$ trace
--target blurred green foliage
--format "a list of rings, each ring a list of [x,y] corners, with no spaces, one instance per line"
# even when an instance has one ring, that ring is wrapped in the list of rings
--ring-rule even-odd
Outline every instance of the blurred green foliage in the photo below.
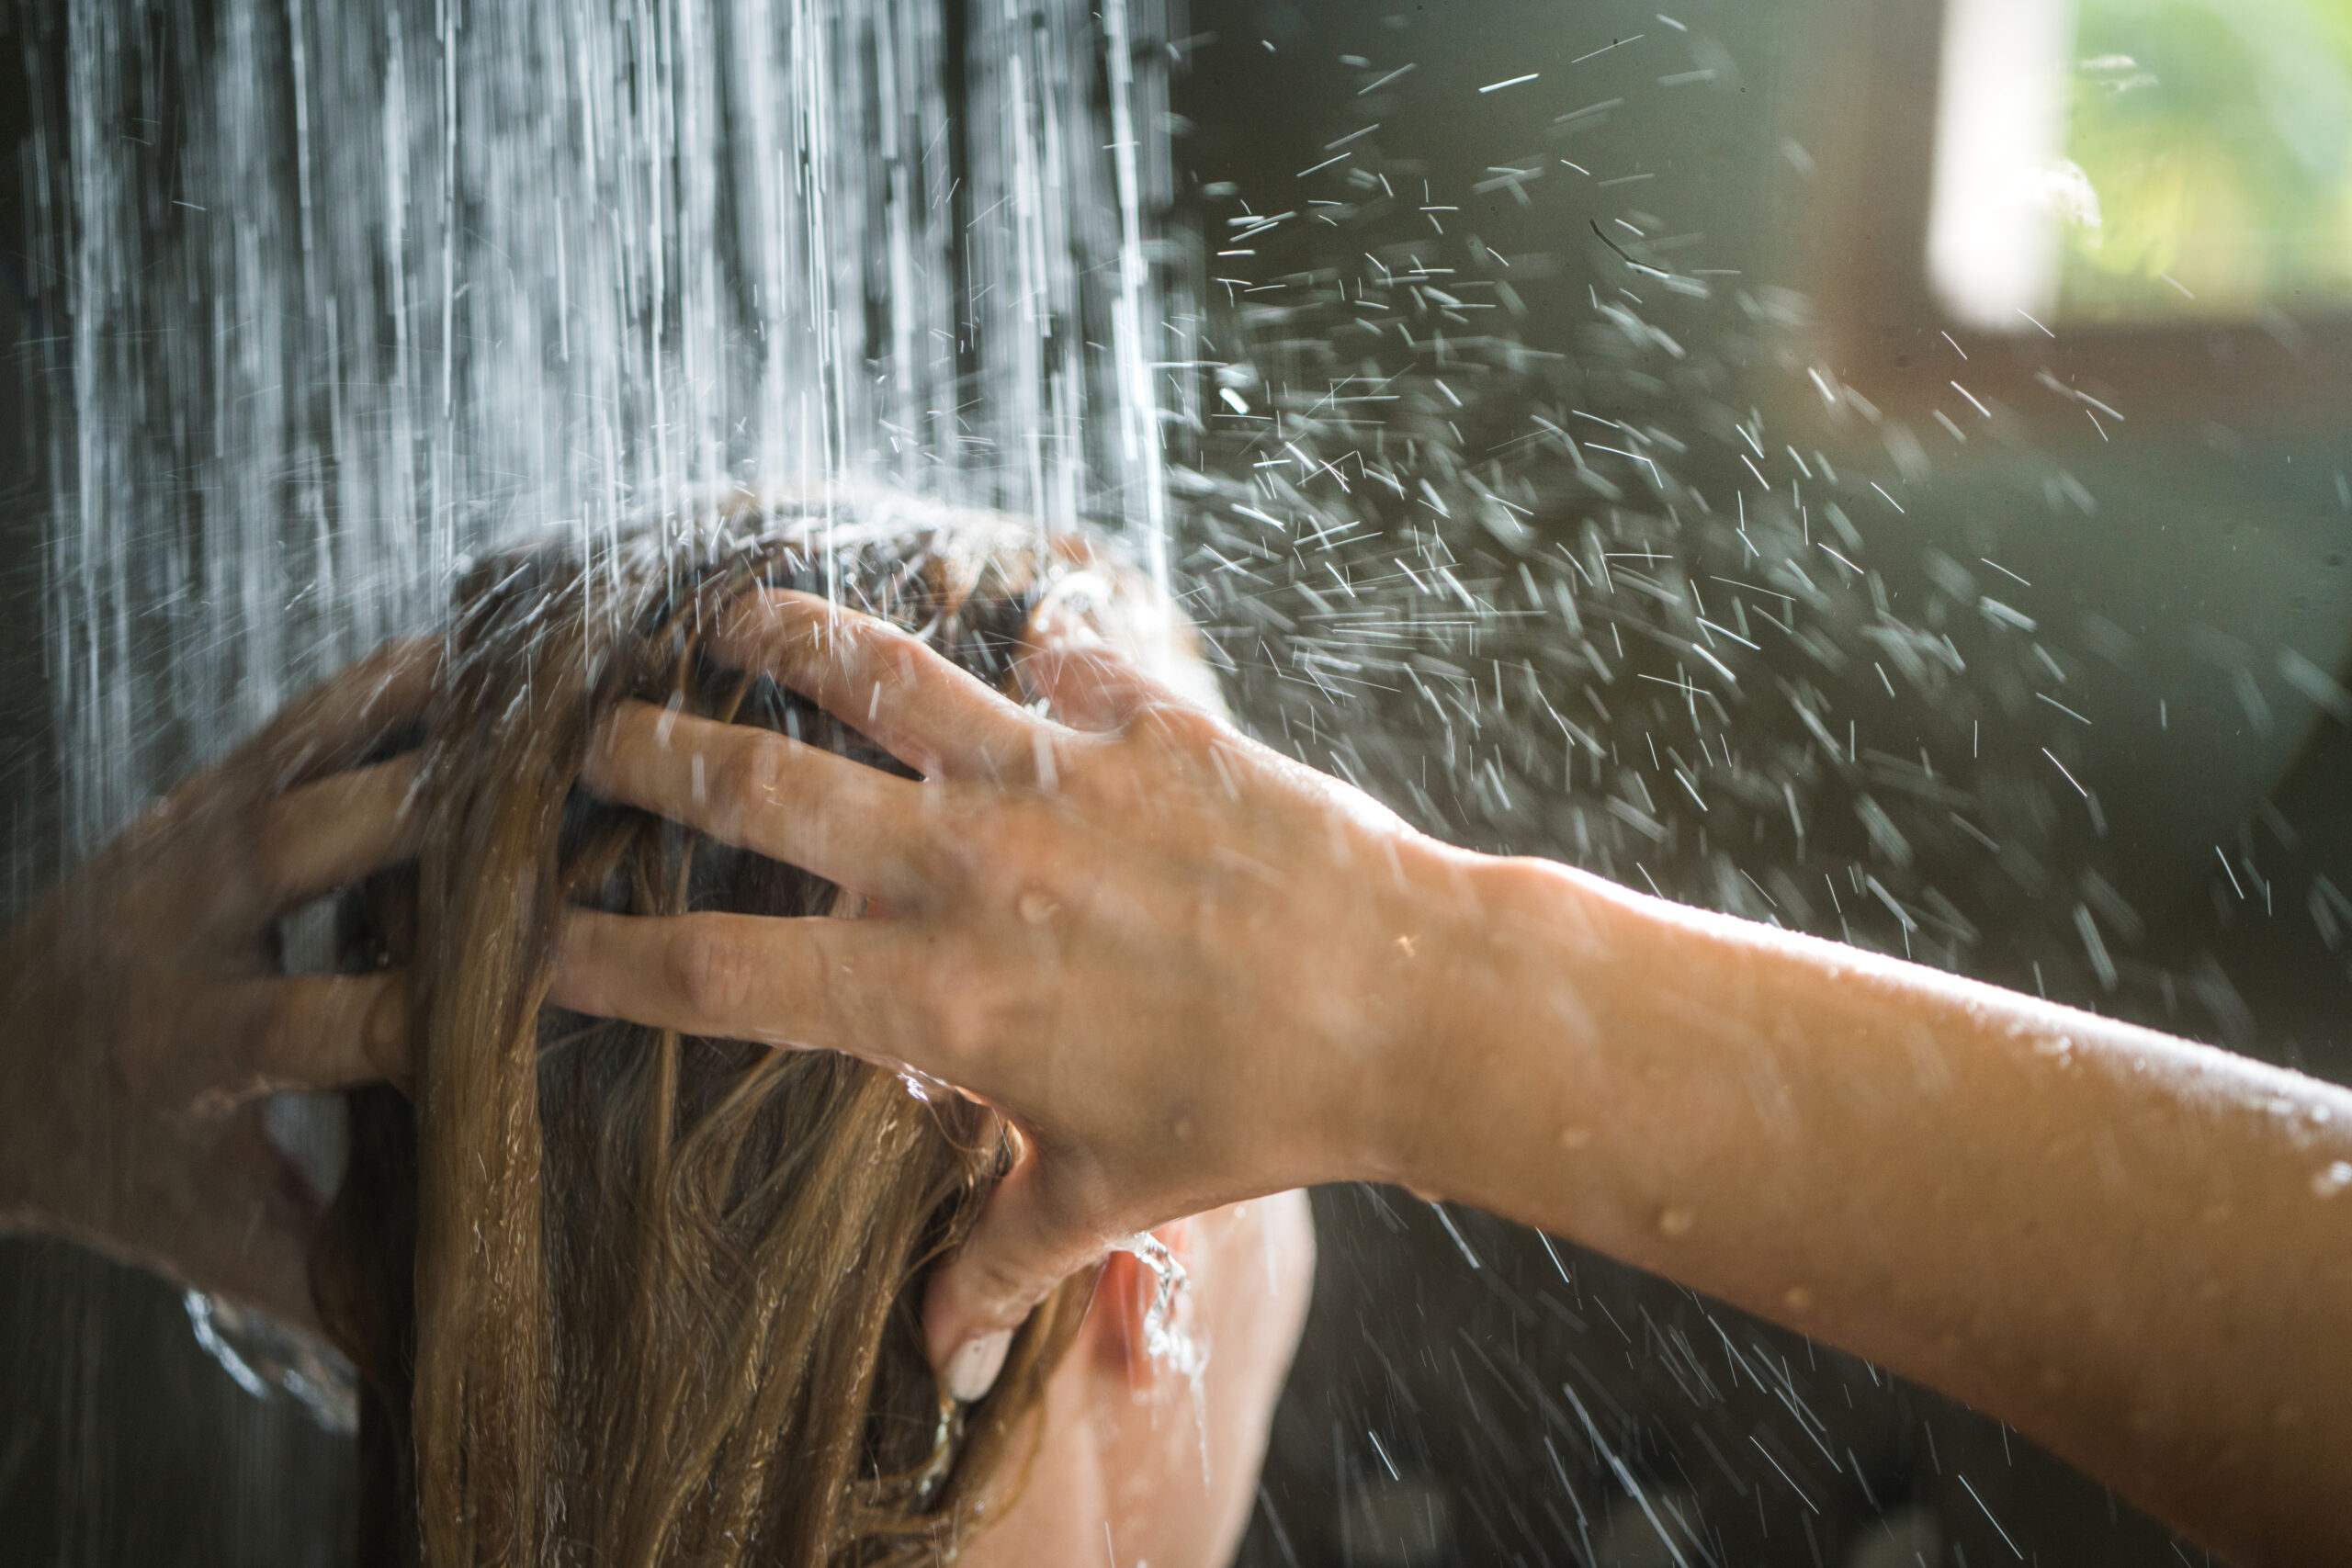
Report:
[[[2352,0],[2079,0],[2067,160],[2052,176],[2049,196],[2062,215],[2061,312],[2075,320],[2245,319],[2274,310],[2299,316],[2352,308]]]

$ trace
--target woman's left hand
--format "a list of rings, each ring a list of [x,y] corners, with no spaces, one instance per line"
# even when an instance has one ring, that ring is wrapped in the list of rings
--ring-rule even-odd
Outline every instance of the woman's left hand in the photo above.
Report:
[[[175,789],[103,851],[30,907],[0,943],[0,1228],[55,1231],[254,1303],[296,1324],[310,1316],[301,1249],[318,1201],[263,1133],[254,1098],[277,1089],[331,1089],[404,1074],[407,1026],[401,975],[286,976],[279,970],[276,921],[293,908],[413,853],[415,758],[355,766],[421,715],[438,657],[435,644],[393,644],[288,707],[258,738]]]
[[[707,912],[650,919],[573,911],[562,941],[552,999],[562,1007],[707,1035],[844,1051],[952,1083],[1002,1111],[1023,1134],[1024,1150],[956,1258],[926,1287],[927,1348],[952,1391],[968,1399],[989,1386],[1013,1329],[1055,1283],[1125,1237],[1179,1216],[1299,1185],[1382,1173],[1386,1152],[1429,1096],[1388,1093],[1398,1055],[1425,1038],[1452,960],[1459,858],[1360,793],[1250,740],[1099,643],[1046,635],[1023,676],[1063,723],[1017,706],[902,630],[781,590],[747,599],[718,623],[715,651],[807,694],[923,775],[912,782],[776,734],[627,704],[606,722],[582,779],[590,789],[838,882],[868,899],[865,919],[772,919]]]

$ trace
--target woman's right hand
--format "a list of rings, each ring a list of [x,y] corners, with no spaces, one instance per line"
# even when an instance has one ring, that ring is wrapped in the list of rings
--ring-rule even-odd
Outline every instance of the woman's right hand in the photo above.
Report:
[[[1014,705],[900,631],[806,595],[775,591],[736,606],[717,645],[723,658],[773,675],[859,728],[922,775],[910,782],[764,730],[715,724],[636,704],[615,716],[592,753],[589,787],[838,882],[870,900],[863,919],[775,919],[705,913],[660,919],[575,913],[562,946],[553,1000],[571,1009],[711,1035],[841,1050],[942,1079],[1001,1109],[1028,1145],[960,1256],[935,1277],[926,1311],[931,1356],[959,1395],[984,1392],[1011,1331],[1049,1288],[1117,1240],[1183,1214],[1314,1181],[1385,1174],[1380,1153],[1399,1136],[1378,1087],[1404,1046],[1421,1037],[1460,857],[1348,786],[1283,758],[1170,694],[1073,627],[1031,657],[1025,677],[1067,725]]]
[[[56,1231],[256,1303],[297,1325],[310,1316],[301,1251],[317,1195],[304,1191],[262,1131],[253,1099],[273,1089],[330,1089],[407,1073],[405,988],[401,975],[285,976],[277,960],[276,920],[297,907],[415,852],[414,757],[356,765],[421,716],[439,655],[436,644],[393,644],[288,706],[259,737],[181,784],[24,913],[0,944],[0,989],[7,1019],[0,1044],[0,1227]]]

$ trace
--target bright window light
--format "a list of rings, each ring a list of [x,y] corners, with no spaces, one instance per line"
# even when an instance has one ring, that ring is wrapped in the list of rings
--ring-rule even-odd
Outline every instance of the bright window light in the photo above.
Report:
[[[1980,330],[2030,333],[2052,322],[2258,320],[2352,310],[2352,0],[1951,0],[1946,15],[1928,263],[1936,296],[1957,321]]]
[[[1988,332],[2032,331],[2030,321],[2048,321],[2054,313],[2059,271],[2056,230],[2046,188],[2063,149],[2075,7],[2063,0],[1949,0],[1942,45],[1928,256],[1930,281],[1940,302],[1958,323]]]

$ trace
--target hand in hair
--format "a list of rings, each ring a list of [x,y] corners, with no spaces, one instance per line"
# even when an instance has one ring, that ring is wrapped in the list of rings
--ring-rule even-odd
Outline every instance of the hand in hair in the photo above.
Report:
[[[942,1078],[1011,1112],[1030,1141],[957,1263],[937,1275],[926,1305],[928,1349],[959,1394],[984,1392],[1011,1330],[1056,1281],[1101,1257],[1105,1245],[1180,1215],[1371,1168],[1351,1086],[1428,1026],[1408,954],[1431,909],[1450,902],[1418,835],[1368,799],[1246,739],[1136,672],[1105,649],[1056,639],[1026,660],[1023,677],[1069,726],[1026,712],[896,629],[800,594],[775,592],[738,606],[714,649],[801,690],[924,776],[907,781],[769,732],[698,721],[642,704],[621,709],[591,750],[588,787],[838,882],[869,899],[865,919],[782,920],[701,913],[660,920],[575,913],[563,938],[553,999],[564,1007],[700,1033],[842,1050]]]
[[[1004,1110],[1029,1145],[926,1303],[928,1351],[960,1394],[985,1385],[1006,1329],[1056,1280],[1115,1237],[1194,1209],[1299,1183],[1370,1177],[1490,1209],[1673,1277],[1961,1397],[2029,1434],[2180,1529],[2244,1562],[2344,1561],[2352,1551],[2352,1426],[2332,1416],[2352,1403],[2352,1093],[2240,1057],[1838,945],[1664,903],[1547,863],[1488,859],[1437,845],[1356,792],[1262,749],[1091,647],[1046,646],[1026,673],[1065,725],[1019,708],[890,628],[799,594],[771,593],[737,607],[718,650],[814,698],[924,775],[903,781],[776,737],[624,707],[594,750],[591,787],[842,882],[872,900],[863,921],[574,916],[561,938],[556,994],[565,1006],[710,1034],[845,1051],[944,1078]]]
[[[177,787],[23,916],[0,947],[1,1041],[0,1226],[60,1232],[304,1325],[311,1316],[303,1251],[321,1201],[263,1134],[253,1097],[276,1089],[330,1089],[405,1074],[406,1000],[401,975],[284,976],[277,958],[275,921],[293,908],[413,853],[413,757],[359,765],[420,718],[438,655],[433,645],[393,644],[290,705],[256,739]]]

